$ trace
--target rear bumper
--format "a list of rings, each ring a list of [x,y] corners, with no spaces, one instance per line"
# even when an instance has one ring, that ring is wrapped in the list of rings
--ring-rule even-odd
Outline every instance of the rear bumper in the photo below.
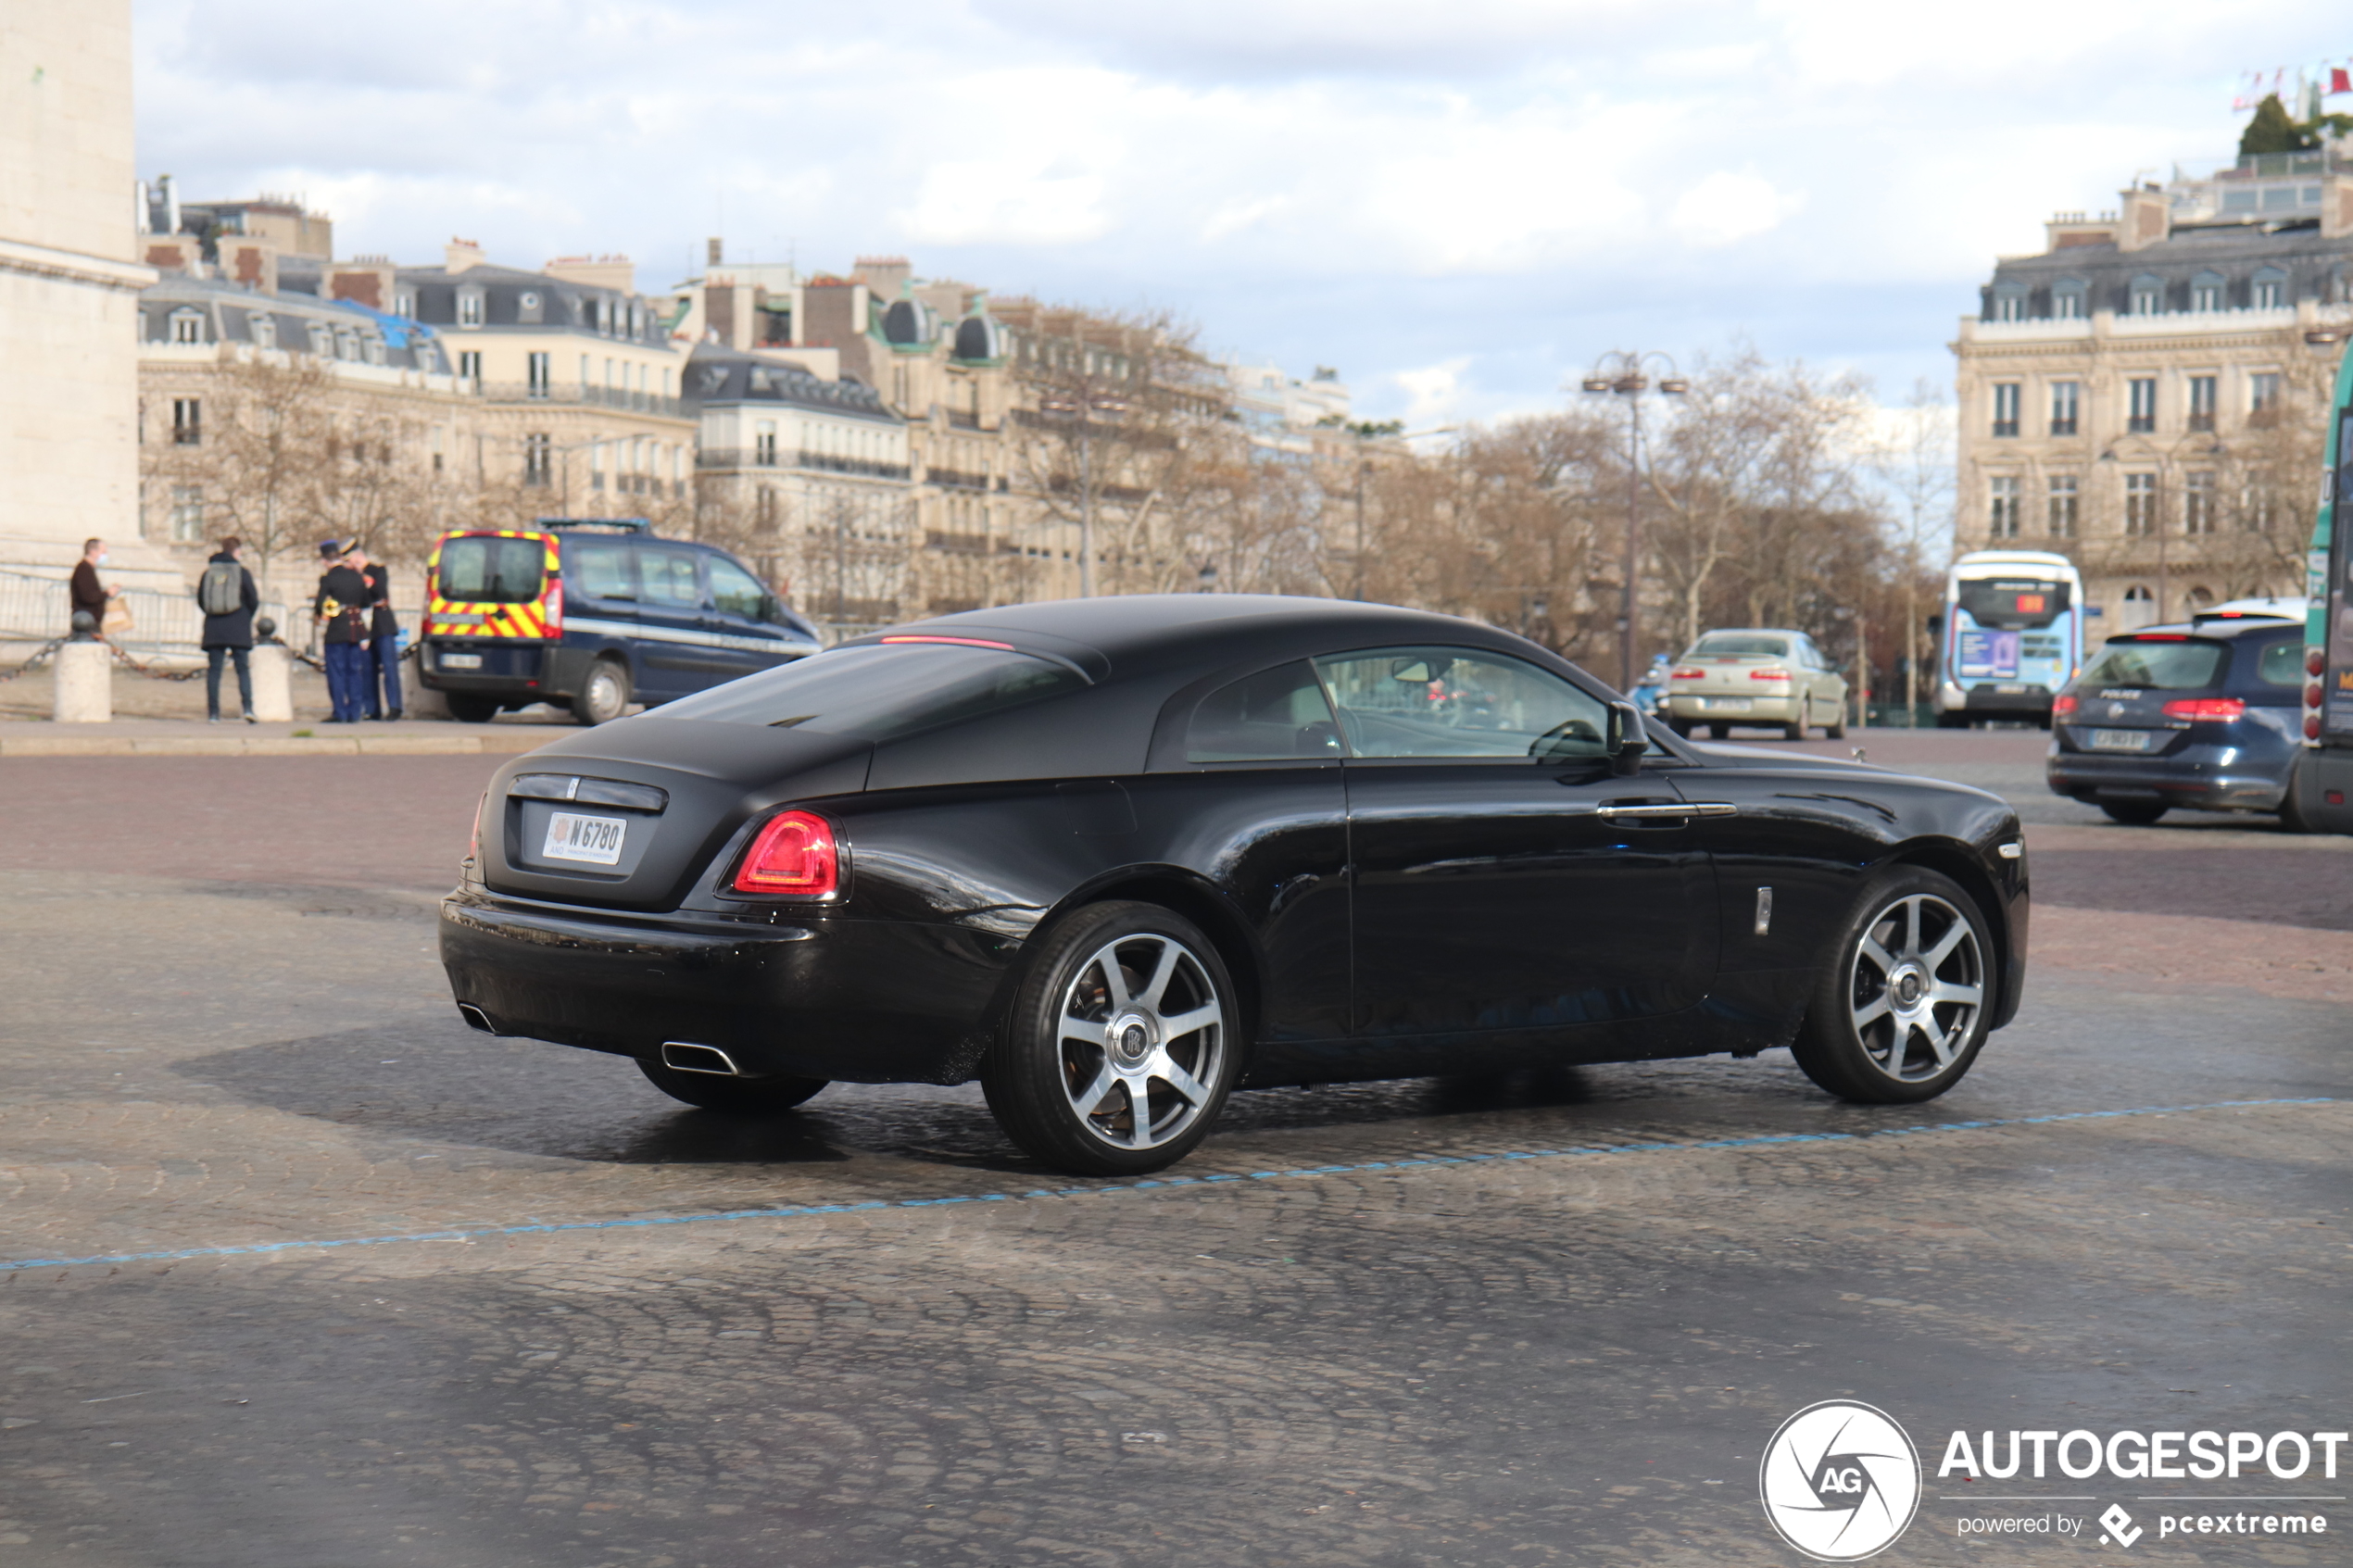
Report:
[[[640,1058],[654,1056],[665,1041],[709,1045],[727,1050],[748,1072],[857,1082],[963,1082],[973,1073],[1019,956],[1019,943],[951,925],[822,917],[793,924],[560,910],[466,888],[443,901],[439,947],[455,1000],[480,1009],[497,1032]]]
[[[1990,685],[1967,687],[1958,705],[1945,703],[1945,710],[1965,712],[1972,716],[1991,718],[2042,717],[2050,715],[2055,696],[2049,688],[2039,685],[2024,685],[2014,691],[2004,691]]]
[[[2171,807],[2201,809],[2276,811],[2284,799],[2294,758],[2251,758],[2230,747],[2195,746],[2164,757],[2108,756],[2054,749],[2046,759],[2046,779],[2053,793],[2089,801],[2102,798],[2159,800]]]
[[[558,643],[507,638],[429,639],[420,651],[419,678],[423,686],[437,691],[486,696],[518,703],[571,698],[578,693],[590,654]],[[479,669],[454,670],[445,667],[444,656],[452,653],[479,657],[484,661]]]

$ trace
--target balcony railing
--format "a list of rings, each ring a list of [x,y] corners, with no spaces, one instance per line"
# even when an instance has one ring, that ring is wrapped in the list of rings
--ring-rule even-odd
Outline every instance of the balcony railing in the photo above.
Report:
[[[2072,436],[2078,433],[2078,420],[2072,417],[2060,418],[2055,417],[2050,420],[2049,433],[2052,436]]]
[[[629,389],[560,383],[483,383],[480,395],[488,402],[584,406],[676,419],[686,418],[679,398]]]
[[[707,447],[697,451],[696,467],[708,470],[794,469],[901,482],[912,477],[908,465],[875,462],[804,450],[782,453],[758,447]]]
[[[991,487],[992,482],[989,475],[934,466],[925,469],[925,480],[926,483],[957,488],[984,491]]]
[[[2016,437],[2019,433],[2019,422],[2016,419],[2007,420],[1996,419],[1993,421],[1992,433],[1994,437]]]

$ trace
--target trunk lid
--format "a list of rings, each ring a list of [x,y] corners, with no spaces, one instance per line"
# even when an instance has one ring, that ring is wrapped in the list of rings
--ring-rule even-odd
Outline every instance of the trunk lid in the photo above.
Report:
[[[740,723],[663,719],[657,712],[587,730],[511,760],[495,774],[481,819],[481,875],[493,891],[536,898],[634,909],[673,909],[685,898],[710,860],[748,817],[790,801],[862,791],[873,745],[865,739]]]

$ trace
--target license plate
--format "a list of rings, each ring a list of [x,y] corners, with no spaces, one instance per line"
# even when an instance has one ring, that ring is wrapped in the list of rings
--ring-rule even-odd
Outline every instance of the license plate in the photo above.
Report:
[[[543,859],[611,865],[618,863],[625,834],[626,820],[559,812],[551,814],[542,851]]]
[[[454,670],[476,670],[482,667],[483,656],[477,653],[443,653],[439,660],[441,668]]]
[[[2090,744],[2093,749],[2120,751],[2144,751],[2149,748],[2151,732],[2130,730],[2096,729],[2091,732]]]
[[[1710,710],[1742,712],[1751,711],[1754,700],[1746,697],[1711,697],[1703,699],[1705,707]]]

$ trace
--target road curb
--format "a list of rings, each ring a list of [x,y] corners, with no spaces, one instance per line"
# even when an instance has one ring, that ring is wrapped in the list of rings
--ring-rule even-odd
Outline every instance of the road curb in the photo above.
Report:
[[[151,736],[41,734],[16,736],[0,734],[0,758],[183,756],[248,756],[512,755],[531,751],[557,737],[554,734],[493,731],[461,734],[296,736],[286,735],[216,735]]]

